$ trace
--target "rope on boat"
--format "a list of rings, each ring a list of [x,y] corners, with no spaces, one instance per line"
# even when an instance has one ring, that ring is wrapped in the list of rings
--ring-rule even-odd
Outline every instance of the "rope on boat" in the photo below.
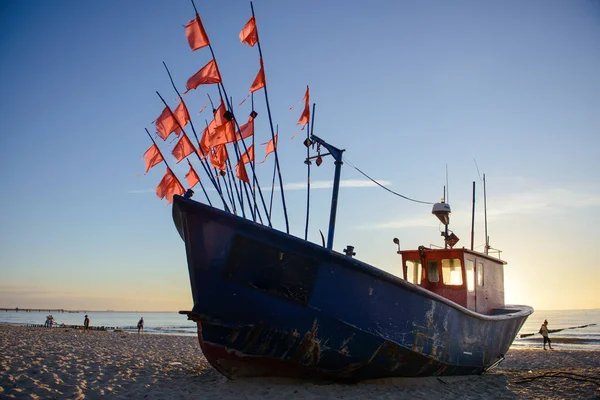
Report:
[[[344,161],[347,163],[368,179],[370,180],[377,185],[391,193],[395,195],[410,201],[417,202],[415,203],[428,204],[432,205],[436,203],[417,200],[413,199],[398,193],[384,186],[369,176],[354,165],[345,157],[344,156]]]

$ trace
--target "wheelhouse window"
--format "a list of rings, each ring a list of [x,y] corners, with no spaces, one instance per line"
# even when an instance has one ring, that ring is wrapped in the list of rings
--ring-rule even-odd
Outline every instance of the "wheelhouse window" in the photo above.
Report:
[[[484,266],[483,262],[478,262],[477,265],[477,283],[480,287],[484,286]]]
[[[439,277],[438,264],[437,260],[428,260],[427,265],[427,278],[429,282],[435,282],[433,283],[439,282]]]
[[[442,259],[442,273],[443,281],[444,285],[459,286],[463,284],[462,275],[462,267],[460,259]]]
[[[421,283],[422,267],[421,262],[419,261],[407,261],[406,265],[407,273],[407,281],[414,284],[418,284],[417,285]]]
[[[469,292],[473,292],[475,288],[475,280],[474,265],[474,261],[467,258],[465,268],[466,273],[467,289]]]

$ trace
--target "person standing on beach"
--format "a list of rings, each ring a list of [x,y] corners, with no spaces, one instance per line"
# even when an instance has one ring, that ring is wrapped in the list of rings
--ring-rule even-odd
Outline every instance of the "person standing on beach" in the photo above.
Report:
[[[543,346],[544,350],[548,350],[546,348],[546,343],[548,343],[550,349],[553,349],[551,345],[551,341],[549,337],[548,336],[549,332],[547,326],[549,321],[545,320],[540,329],[539,333],[542,334],[543,338]]]
[[[90,321],[87,314],[85,315],[84,324],[84,329],[86,332],[89,328]]]
[[[144,327],[144,320],[142,316],[137,325],[138,333],[139,334],[141,329],[142,334],[143,333]]]

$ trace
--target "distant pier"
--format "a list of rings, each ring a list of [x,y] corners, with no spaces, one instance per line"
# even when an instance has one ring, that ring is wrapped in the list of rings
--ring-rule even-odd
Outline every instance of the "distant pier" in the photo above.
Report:
[[[63,312],[72,313],[85,313],[88,311],[80,310],[72,310],[60,309],[38,308],[20,308],[16,307],[18,308],[0,308],[0,313],[1,311],[10,312],[8,311],[15,312],[44,312],[65,313]]]

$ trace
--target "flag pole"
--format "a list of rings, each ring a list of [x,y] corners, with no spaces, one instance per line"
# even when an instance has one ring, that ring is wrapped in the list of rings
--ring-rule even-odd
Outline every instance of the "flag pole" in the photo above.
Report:
[[[222,82],[219,85],[219,92],[223,91],[222,99],[224,97],[227,104],[228,111],[230,112],[234,122],[235,126],[235,133],[239,134],[240,140],[233,142],[237,161],[239,164],[242,154],[238,142],[241,142],[246,153],[248,151],[247,147],[241,135],[240,128],[237,120],[234,115],[233,108],[227,96],[227,93],[224,86]],[[248,193],[247,188],[249,184],[241,180],[239,185],[244,187],[245,193],[249,203],[251,202],[250,197]],[[209,48],[217,66],[216,59],[211,45],[209,44]],[[270,219],[269,221],[269,226],[271,226]],[[254,216],[254,222],[256,219]],[[266,212],[266,206],[265,209]]]
[[[205,189],[203,185],[200,185],[202,189],[202,190],[207,198],[209,205],[212,206],[212,204]],[[200,179],[195,170],[194,171],[198,178],[198,183],[201,183]],[[191,168],[193,168],[189,159],[187,160]],[[191,190],[191,187],[190,188]]]
[[[269,216],[271,216],[272,210],[274,191],[274,187],[276,176],[276,167],[274,163],[271,191],[269,209]],[[274,149],[277,147],[276,142],[277,141],[273,141]],[[276,128],[277,130],[277,135],[278,135],[278,124]],[[278,140],[279,140],[278,136],[277,136]]]
[[[283,207],[286,226],[286,233],[290,234],[289,233],[289,224],[286,205],[283,185],[280,168],[277,147],[276,145],[274,149],[275,157],[275,163],[278,175],[280,185],[282,202]],[[272,139],[274,140],[274,136],[275,136],[272,119],[268,97],[266,78],[265,83],[264,89],[265,99],[269,121]],[[261,59],[263,58],[261,46],[258,33],[258,29],[255,25],[257,37],[257,43],[259,52],[259,56]],[[252,17],[255,18],[255,14],[252,1],[250,2],[252,14]],[[263,72],[265,72],[265,76],[267,75],[263,68]]]
[[[235,205],[235,201],[233,195],[233,190],[231,180],[231,175],[228,177],[229,185],[229,189],[227,185],[227,181],[224,181],[224,184],[227,191],[231,190],[231,194],[228,194],[232,203],[232,206],[236,215],[235,209],[236,209]],[[238,200],[241,206],[242,214],[245,218],[245,212],[243,206],[243,202],[237,185],[234,180],[233,186],[235,187],[235,192]],[[191,0],[196,16],[199,17],[198,11],[193,0]],[[214,60],[216,65],[216,60],[211,46],[209,41],[209,47]],[[239,158],[239,152],[237,148],[235,148],[235,152],[237,157]],[[215,111],[214,105],[211,100],[209,95],[209,99]],[[229,155],[229,154],[227,151],[227,158],[229,162]],[[202,151],[199,140],[198,142],[199,146],[201,151]],[[229,163],[229,170],[231,174],[231,169],[231,168]],[[220,88],[219,93],[221,96]],[[248,195],[246,190],[247,197]],[[240,188],[241,191],[241,185]],[[218,70],[218,65],[217,68]],[[197,137],[196,138],[198,141]]]
[[[221,82],[218,87],[223,90],[223,94],[227,103],[228,109],[232,116],[234,116],[233,108],[232,107],[227,96],[227,93],[223,83]],[[246,152],[247,150],[246,146],[241,134],[237,120],[233,117],[234,122],[241,141]],[[218,69],[218,66],[212,45],[209,41],[208,47],[211,53],[211,55]],[[267,207],[259,185],[258,189],[265,212],[268,213]],[[237,140],[234,144],[234,148],[239,161],[240,154],[239,147]],[[196,14],[198,14],[198,12],[194,2],[194,0],[190,0],[192,4]],[[273,227],[272,226],[270,215],[268,215],[268,221],[269,227]],[[245,185],[248,183],[244,182],[243,184]],[[287,213],[286,215],[286,223],[287,221]],[[253,169],[253,173],[255,172]],[[219,73],[220,76],[220,70]]]
[[[255,158],[250,162],[252,163],[251,167],[253,174],[253,186],[252,190],[253,196],[253,204],[254,212],[259,216],[261,224],[263,223],[261,215],[258,213],[258,209],[256,201],[256,192],[257,178],[255,170],[256,154],[255,139],[255,135],[253,131],[252,140],[252,146],[254,150]],[[251,92],[251,111],[252,109],[251,115],[256,115],[252,117],[253,119],[253,126],[254,124],[254,120],[257,114],[255,113],[254,104],[254,92]]]
[[[242,199],[243,197],[243,193],[241,194],[242,187],[241,187],[243,183],[239,183],[240,186],[238,190],[238,182],[234,182],[235,192],[238,201],[242,210],[243,215],[245,218],[245,212],[243,208],[243,203]],[[239,148],[234,145],[234,150],[236,158],[239,163],[240,155]],[[216,86],[218,87],[219,95],[221,102],[223,101],[223,95],[220,86]],[[230,161],[229,152],[227,152],[227,157],[226,168]],[[232,190],[232,197],[233,195],[233,189],[230,181],[229,181],[230,185],[230,189]],[[231,178],[231,173],[228,177],[228,180],[232,179]],[[227,100],[226,102],[228,105],[229,103]],[[246,194],[248,197],[247,191]],[[216,65],[216,59],[215,62]],[[218,64],[217,67],[218,70]],[[213,58],[214,60],[214,55]],[[219,74],[220,76],[220,71]]]
[[[240,190],[242,189],[242,185],[243,185],[244,191],[248,200],[248,207],[250,208],[250,212],[252,216],[253,221],[256,222],[256,216],[253,212],[253,210],[251,206],[251,200],[248,191],[247,185],[241,182],[241,179],[240,181]],[[245,217],[245,212],[244,205],[243,196],[240,196],[239,200],[242,211],[243,216]],[[232,168],[230,164],[228,166],[230,173],[229,179],[231,180],[233,175]],[[233,98],[229,99],[233,105]],[[240,162],[239,160],[238,163]]]

